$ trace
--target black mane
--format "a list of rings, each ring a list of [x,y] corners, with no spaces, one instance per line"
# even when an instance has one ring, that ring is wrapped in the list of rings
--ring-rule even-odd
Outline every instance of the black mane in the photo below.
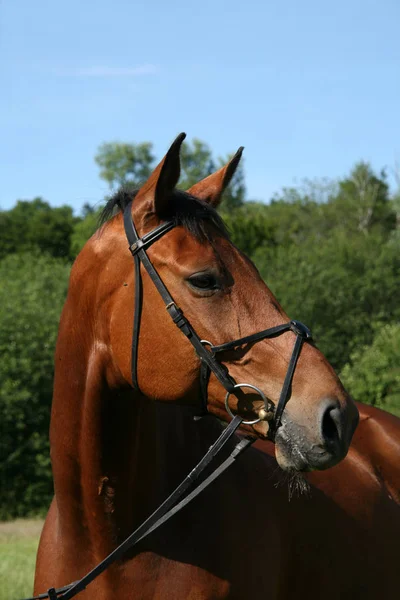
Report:
[[[193,196],[186,192],[179,190],[174,190],[169,200],[166,212],[162,216],[163,219],[172,221],[177,226],[182,226],[201,243],[212,241],[212,236],[209,228],[205,227],[207,223],[213,225],[212,229],[225,239],[229,239],[229,235],[226,227],[221,217],[214,207]],[[104,224],[105,222],[119,211],[123,211],[127,205],[137,195],[138,190],[126,185],[116,192],[107,202],[100,216],[100,225]]]

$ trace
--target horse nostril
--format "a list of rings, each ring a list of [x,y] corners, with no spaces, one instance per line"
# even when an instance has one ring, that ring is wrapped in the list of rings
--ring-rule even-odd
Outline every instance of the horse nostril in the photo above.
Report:
[[[322,421],[322,435],[323,439],[327,445],[336,445],[340,443],[342,433],[340,409],[336,402],[331,402],[326,408],[323,414]]]

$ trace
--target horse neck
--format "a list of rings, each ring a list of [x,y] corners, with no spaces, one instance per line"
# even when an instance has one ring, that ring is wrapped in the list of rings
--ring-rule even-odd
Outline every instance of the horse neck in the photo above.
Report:
[[[117,395],[118,409],[115,401],[109,403],[108,416],[104,417],[108,428],[103,440],[104,471],[108,480],[105,485],[105,509],[108,513],[111,509],[119,532],[124,531],[123,537],[129,533],[155,509],[191,470],[200,459],[217,436],[220,429],[219,423],[206,424],[196,423],[193,419],[194,409],[162,403],[156,403],[145,397],[135,399],[131,390]],[[110,488],[112,496],[112,507],[107,506],[111,502],[107,494]]]
[[[56,367],[51,430],[53,472],[60,527],[68,536],[89,539],[92,547],[99,556],[109,551],[151,513],[193,467],[216,437],[220,428],[218,424],[203,425],[193,422],[193,410],[172,405],[159,405],[129,389],[109,389],[105,379],[106,361],[101,347],[92,348],[84,359],[84,344],[80,345],[81,356],[69,328],[68,335],[60,337],[56,355],[69,357]]]
[[[117,288],[121,280],[107,281],[109,290],[99,289],[93,265],[102,273],[117,272],[117,267],[107,269],[93,259],[90,246],[77,260],[72,271],[68,296],[60,322],[55,358],[55,378],[50,435],[53,472],[59,525],[65,537],[73,540],[90,538],[94,547],[102,547],[101,555],[115,547],[115,538],[123,537],[145,518],[194,465],[218,434],[219,425],[204,425],[192,422],[193,411],[172,405],[160,406],[132,390],[118,374],[107,336],[107,309],[113,286]]]

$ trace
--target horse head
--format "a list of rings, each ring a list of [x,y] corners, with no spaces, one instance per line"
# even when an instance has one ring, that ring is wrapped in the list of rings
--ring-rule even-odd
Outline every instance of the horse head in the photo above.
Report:
[[[227,395],[221,378],[212,373],[207,385],[207,411],[226,422],[236,411],[247,421],[259,422],[243,426],[261,438],[271,437],[273,429],[273,408],[277,406],[288,371],[297,337],[307,330],[290,326],[280,332],[279,325],[292,323],[249,259],[233,245],[216,208],[240,161],[242,147],[229,163],[185,192],[176,189],[180,173],[179,150],[185,135],[181,134],[175,141],[164,158],[134,197],[128,194],[118,196],[120,207],[128,211],[140,240],[166,222],[172,224],[146,251],[153,267],[180,313],[204,345],[219,349],[216,359],[232,382],[240,383],[241,387]],[[101,237],[101,247],[110,250],[106,271],[100,275],[107,289],[103,304],[108,306],[107,343],[111,349],[112,359],[108,375],[111,385],[133,385],[132,366],[137,378],[137,393],[156,400],[200,406],[201,362],[193,346],[169,316],[163,299],[150,272],[141,265],[135,275],[123,230],[123,220],[120,214],[105,225]],[[283,469],[306,470],[329,468],[345,457],[358,421],[358,411],[331,366],[307,334],[295,358],[295,367],[287,387],[287,398],[279,422],[275,422],[274,439],[278,463]],[[133,300],[138,284],[138,272],[143,286],[140,301],[140,322],[134,323],[137,330],[137,351],[132,365]],[[255,339],[253,333],[277,327],[280,333]],[[237,346],[227,344],[233,340],[240,340]]]

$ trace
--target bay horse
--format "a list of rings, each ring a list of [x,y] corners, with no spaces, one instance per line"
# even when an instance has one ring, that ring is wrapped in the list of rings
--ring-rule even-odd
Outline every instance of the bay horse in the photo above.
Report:
[[[241,432],[265,439],[272,437],[278,467],[288,472],[322,470],[334,466],[346,456],[358,419],[358,410],[328,362],[312,342],[305,327],[288,318],[249,260],[232,244],[215,209],[240,160],[242,148],[227,165],[183,193],[175,189],[180,175],[179,150],[184,137],[181,133],[146,183],[135,194],[121,193],[107,206],[111,210],[117,203],[124,212],[114,216],[88,241],[72,268],[67,298],[61,318],[55,356],[55,374],[50,436],[55,495],[45,522],[38,551],[34,593],[79,579],[117,546],[168,494],[208,449],[235,411],[247,420]],[[96,579],[79,597],[86,598],[184,599],[256,598],[263,595],[274,600],[298,597],[288,584],[292,568],[290,557],[292,519],[285,519],[285,493],[274,488],[278,476],[269,453],[251,449],[203,495]],[[128,222],[137,230],[137,241],[128,244],[133,255],[150,235],[154,243],[147,249],[150,267],[134,270],[125,235]],[[201,344],[221,349],[204,380],[204,355],[182,335],[186,326]],[[138,312],[132,303],[140,283],[143,291]],[[166,305],[159,286],[167,291],[174,300]],[[210,417],[194,420],[205,404]],[[267,328],[283,335],[259,335]],[[227,386],[236,381],[242,382],[239,390]]]

